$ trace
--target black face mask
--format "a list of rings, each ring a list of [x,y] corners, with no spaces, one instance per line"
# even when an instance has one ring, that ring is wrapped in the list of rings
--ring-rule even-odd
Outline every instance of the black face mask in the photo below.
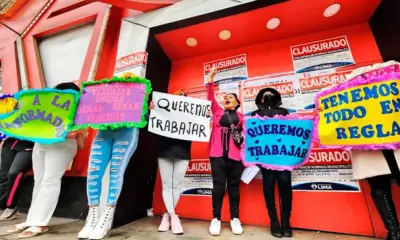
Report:
[[[274,105],[272,105],[273,101],[273,95],[265,95],[263,98],[263,105],[269,107]]]
[[[274,107],[278,104],[278,100],[276,96],[274,95],[272,95],[268,94],[263,97],[263,99],[264,101],[262,105],[265,107]]]

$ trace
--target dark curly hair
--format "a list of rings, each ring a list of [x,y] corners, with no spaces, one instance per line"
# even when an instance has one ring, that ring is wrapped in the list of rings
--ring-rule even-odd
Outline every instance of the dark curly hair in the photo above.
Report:
[[[64,82],[66,83],[61,83],[56,86],[55,89],[62,90],[73,90],[79,92],[80,90],[80,89],[75,83],[71,82]]]

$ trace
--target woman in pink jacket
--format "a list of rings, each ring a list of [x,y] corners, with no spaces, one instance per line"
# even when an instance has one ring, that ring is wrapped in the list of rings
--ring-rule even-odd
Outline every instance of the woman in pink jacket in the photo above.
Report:
[[[231,222],[230,222],[233,234],[239,235],[244,232],[239,219],[239,210],[240,194],[239,187],[242,170],[242,166],[239,147],[236,146],[232,138],[232,124],[238,129],[241,129],[243,121],[243,115],[236,110],[240,107],[240,102],[236,94],[231,93],[224,96],[223,108],[220,107],[215,99],[214,92],[214,78],[217,72],[214,68],[210,75],[207,88],[208,92],[208,98],[212,103],[211,108],[213,116],[213,124],[209,148],[209,155],[212,169],[213,187],[212,195],[213,217],[209,230],[211,235],[216,236],[220,235],[221,227],[221,209],[225,192],[226,186],[228,190],[230,204]]]

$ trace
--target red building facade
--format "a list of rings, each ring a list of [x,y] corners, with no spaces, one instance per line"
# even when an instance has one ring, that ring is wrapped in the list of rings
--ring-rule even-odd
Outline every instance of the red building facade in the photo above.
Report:
[[[344,35],[348,38],[357,67],[394,59],[400,61],[399,49],[385,50],[390,43],[388,39],[400,39],[400,35],[386,35],[385,25],[400,26],[399,20],[376,18],[380,12],[395,9],[398,4],[393,0],[322,1],[317,4],[312,0],[272,1],[250,1],[246,4],[212,10],[211,6],[202,6],[206,10],[195,12],[200,5],[184,7],[178,5],[166,7],[178,1],[168,0],[139,1],[117,0],[13,0],[11,5],[2,6],[0,0],[0,79],[3,93],[13,93],[22,89],[51,87],[60,82],[95,80],[112,77],[116,59],[137,52],[148,51],[149,59],[146,77],[152,81],[154,90],[168,92],[183,89],[194,92],[203,90],[203,63],[245,53],[247,57],[249,77],[293,71],[290,46]],[[299,228],[356,234],[370,236],[384,236],[385,230],[369,194],[368,184],[360,181],[360,193],[295,192],[293,226]],[[157,143],[156,138],[145,132],[141,137],[138,148],[127,171],[124,190],[121,196],[116,218],[119,225],[144,216],[143,211],[139,213],[131,205],[140,205],[143,210],[149,198],[141,198],[141,190],[131,190],[144,178],[152,179],[155,174],[157,153],[148,152],[149,143]],[[268,224],[260,183],[256,181],[252,184],[241,186],[243,223],[263,225]],[[206,197],[183,196],[178,207],[180,215],[187,218],[207,220],[211,218],[211,199]],[[66,176],[73,180],[81,179],[80,188],[83,192],[91,141],[96,133],[91,130],[87,147],[79,152]],[[334,2],[340,2],[342,9],[337,18],[322,18],[322,10]],[[157,178],[153,204],[156,214],[163,211],[160,182]],[[281,18],[281,27],[271,32],[265,32],[265,16]],[[207,144],[194,143],[192,155],[197,159],[207,159]],[[226,28],[232,33],[231,40],[222,42],[217,35]],[[400,210],[400,190],[394,186],[395,199]],[[185,41],[192,37],[197,39],[197,46],[188,46]],[[142,175],[140,167],[145,172],[152,172],[147,175]],[[203,208],[200,213],[194,205]],[[152,11],[166,6],[162,11]],[[86,203],[82,200],[82,210]],[[126,219],[126,215],[135,216]],[[354,9],[360,9],[355,14]]]

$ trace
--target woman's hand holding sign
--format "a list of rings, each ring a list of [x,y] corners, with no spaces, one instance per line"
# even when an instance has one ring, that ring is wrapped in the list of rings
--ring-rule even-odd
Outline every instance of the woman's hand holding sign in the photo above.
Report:
[[[149,105],[149,109],[152,110],[155,108],[154,102],[152,100]]]

